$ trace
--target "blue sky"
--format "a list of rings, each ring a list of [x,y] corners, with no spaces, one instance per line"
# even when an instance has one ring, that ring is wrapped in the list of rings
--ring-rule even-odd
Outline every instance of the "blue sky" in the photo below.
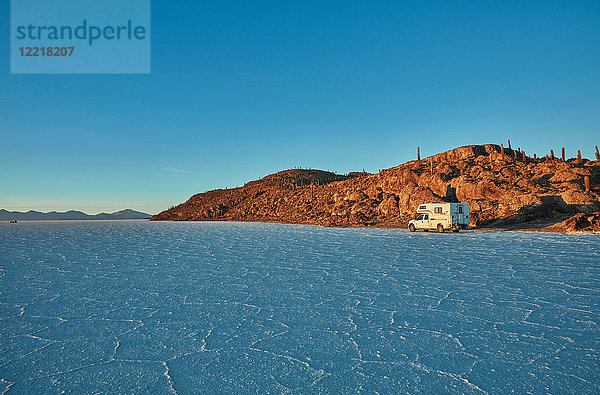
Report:
[[[48,210],[78,209],[90,213],[128,208],[154,213],[186,200],[194,193],[221,187],[234,187],[276,171],[294,167],[311,167],[344,173],[363,169],[374,172],[415,158],[417,145],[425,156],[466,144],[499,143],[511,139],[514,146],[541,155],[565,146],[570,157],[580,148],[585,157],[593,157],[594,145],[600,145],[600,2],[513,1],[415,2],[383,1],[152,1],[152,73],[147,75],[40,75],[10,74],[9,1],[0,0],[0,208]]]

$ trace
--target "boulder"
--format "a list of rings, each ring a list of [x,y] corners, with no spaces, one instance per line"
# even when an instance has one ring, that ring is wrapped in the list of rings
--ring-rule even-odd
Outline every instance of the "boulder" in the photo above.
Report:
[[[366,193],[361,190],[357,190],[352,192],[348,195],[347,201],[348,200],[352,202],[359,202],[363,200],[368,199],[369,197]]]
[[[560,171],[553,175],[549,180],[551,182],[569,182],[577,180],[581,180],[583,178],[578,173],[574,171],[564,170],[565,171]]]
[[[390,195],[382,201],[377,208],[377,212],[384,217],[394,217],[402,214],[398,204],[399,200],[398,196],[394,195]]]

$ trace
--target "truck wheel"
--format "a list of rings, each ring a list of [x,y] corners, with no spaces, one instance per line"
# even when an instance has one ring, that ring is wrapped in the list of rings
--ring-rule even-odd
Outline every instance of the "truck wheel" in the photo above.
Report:
[[[437,227],[437,229],[438,233],[442,233],[444,232],[444,228],[442,224],[438,224]]]
[[[415,228],[414,224],[410,224],[409,227],[409,231],[411,232],[415,232],[416,228]]]
[[[452,230],[454,234],[455,233],[458,233],[459,231],[459,229],[457,228]]]

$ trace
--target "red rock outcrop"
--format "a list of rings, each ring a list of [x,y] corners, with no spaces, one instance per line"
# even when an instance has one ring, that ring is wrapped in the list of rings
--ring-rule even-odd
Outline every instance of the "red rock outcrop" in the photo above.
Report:
[[[542,229],[542,230],[555,232],[566,233],[593,232],[600,233],[600,212],[590,214],[579,213],[561,222]]]
[[[265,221],[316,224],[330,226],[368,225],[385,226],[405,226],[419,204],[434,201],[460,201],[470,204],[472,226],[540,228],[555,224],[580,214],[590,216],[600,210],[600,162],[572,159],[564,162],[558,159],[543,158],[535,160],[509,148],[504,148],[504,156],[498,145],[474,145],[461,147],[417,161],[411,161],[393,168],[383,170],[376,174],[353,172],[346,176],[318,170],[293,169],[276,173],[234,189],[208,191],[192,196],[188,201],[154,216],[152,220],[214,220]],[[590,190],[586,190],[584,180],[586,176],[590,179]]]

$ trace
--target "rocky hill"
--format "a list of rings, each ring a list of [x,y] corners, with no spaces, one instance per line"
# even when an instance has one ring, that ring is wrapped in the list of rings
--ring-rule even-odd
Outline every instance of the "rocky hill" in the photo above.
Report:
[[[315,224],[326,226],[378,226],[403,227],[413,217],[419,204],[436,201],[470,203],[471,226],[516,229],[538,229],[563,232],[585,230],[600,231],[600,162],[574,158],[565,160],[548,156],[540,158],[526,156],[524,152],[490,144],[461,147],[420,160],[413,161],[373,174],[361,172],[351,173],[345,176],[323,171],[298,169],[282,171],[233,189],[220,189],[194,195],[186,202],[153,216],[152,220],[213,220],[264,221]]]

